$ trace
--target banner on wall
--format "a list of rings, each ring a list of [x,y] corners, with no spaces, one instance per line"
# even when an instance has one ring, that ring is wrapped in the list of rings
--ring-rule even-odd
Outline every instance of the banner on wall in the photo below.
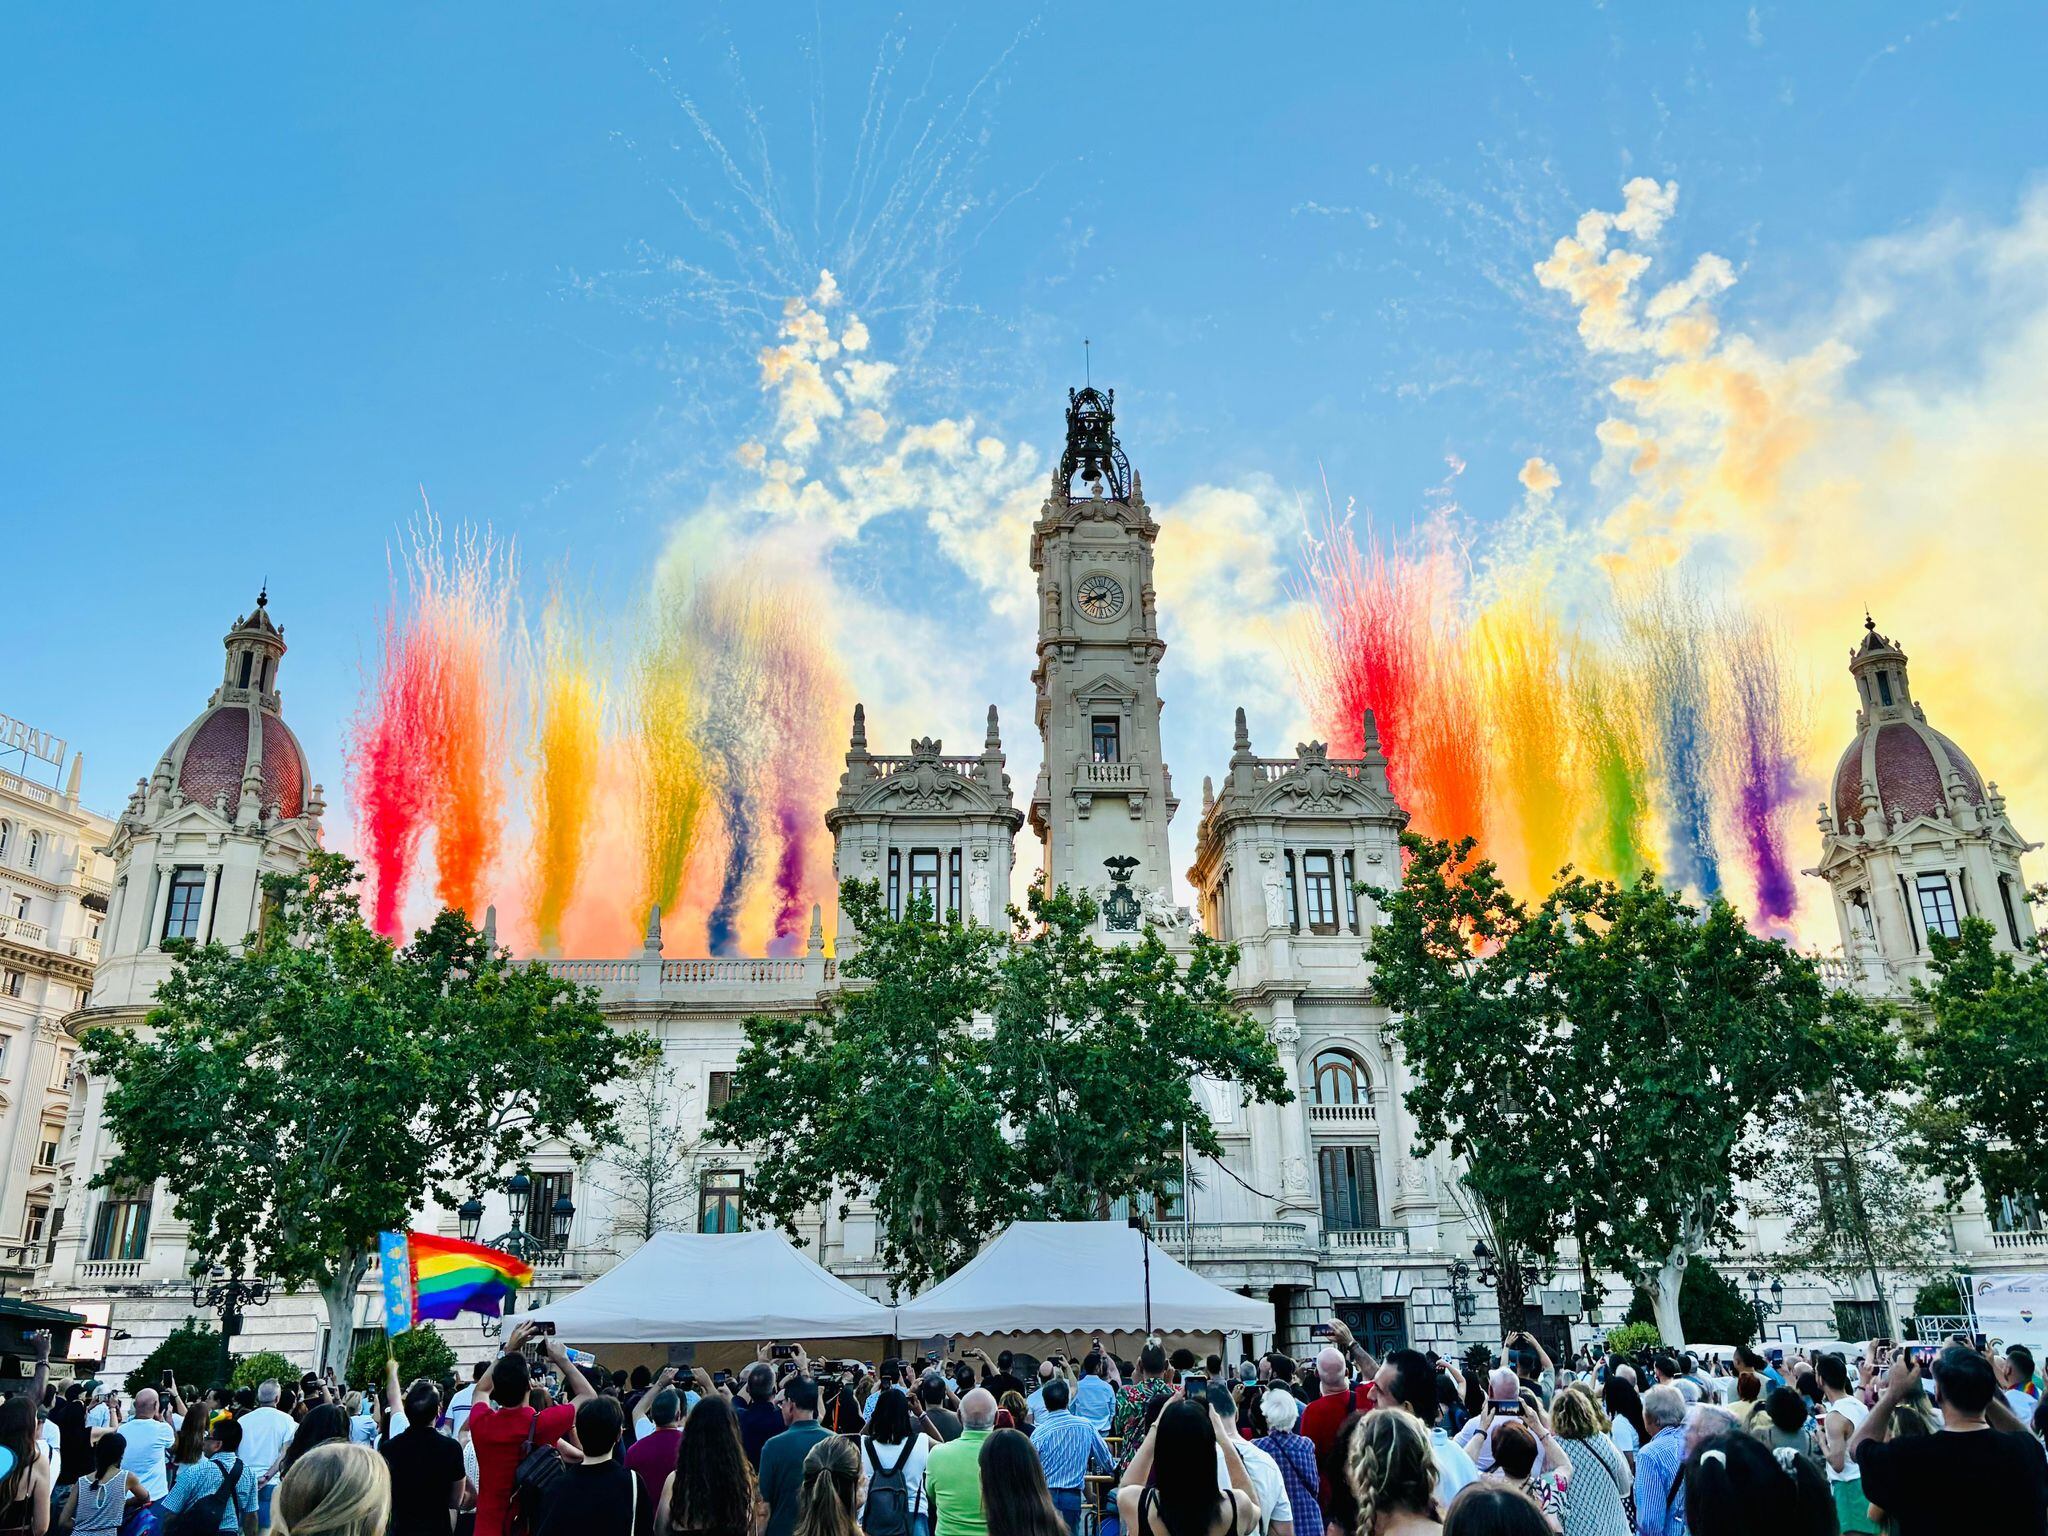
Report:
[[[1972,1277],[1971,1284],[1974,1309],[1979,1329],[1989,1335],[2004,1335],[2048,1333],[2048,1273],[2033,1272]]]

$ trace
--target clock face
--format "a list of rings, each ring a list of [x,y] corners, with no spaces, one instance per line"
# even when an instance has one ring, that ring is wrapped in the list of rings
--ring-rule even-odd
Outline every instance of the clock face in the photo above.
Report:
[[[1076,604],[1083,615],[1095,620],[1108,620],[1117,616],[1124,607],[1124,593],[1119,583],[1108,575],[1095,574],[1082,579],[1076,593]]]

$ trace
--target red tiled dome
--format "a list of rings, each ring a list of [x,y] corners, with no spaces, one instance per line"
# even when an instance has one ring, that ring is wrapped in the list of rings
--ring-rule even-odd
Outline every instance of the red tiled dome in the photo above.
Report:
[[[190,736],[176,782],[185,799],[210,806],[223,794],[231,814],[238,803],[248,754],[248,713],[245,705],[218,705]],[[297,741],[280,717],[266,713],[262,715],[261,803],[266,814],[273,805],[286,820],[300,816],[304,809],[304,763]]]
[[[1838,764],[1834,779],[1833,809],[1838,826],[1862,820],[1862,783],[1867,777],[1875,782],[1881,807],[1881,823],[1864,828],[1868,834],[1883,832],[1895,820],[1894,811],[1908,818],[1934,814],[1946,808],[1945,786],[1951,767],[1960,775],[1966,798],[1975,805],[1985,804],[1983,781],[1972,763],[1951,740],[1919,721],[1893,720],[1865,730],[1851,743]]]

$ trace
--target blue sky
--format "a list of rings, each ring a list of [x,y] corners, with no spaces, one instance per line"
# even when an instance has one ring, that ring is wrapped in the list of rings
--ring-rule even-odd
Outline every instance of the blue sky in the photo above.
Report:
[[[1647,176],[1682,188],[1663,238],[1681,252],[1718,251],[1741,276],[1720,315],[1790,353],[1843,323],[1843,296],[1875,251],[1943,229],[2011,230],[2039,172],[2043,22],[2031,7],[1849,6],[468,6],[15,8],[0,53],[0,292],[6,295],[0,485],[16,598],[1,707],[86,749],[88,800],[111,811],[213,683],[218,634],[266,577],[290,639],[286,708],[335,799],[345,735],[388,588],[386,549],[425,488],[439,514],[514,536],[529,571],[561,568],[605,605],[630,606],[681,525],[749,495],[733,454],[769,421],[756,360],[788,299],[829,267],[897,373],[894,406],[903,419],[966,418],[1011,445],[1056,453],[1060,407],[1092,337],[1096,381],[1117,386],[1123,440],[1164,508],[1192,487],[1246,488],[1270,520],[1283,578],[1303,498],[1353,499],[1395,524],[1450,496],[1479,528],[1517,506],[1516,469],[1541,455],[1574,487],[1594,480],[1607,374],[1531,269],[1587,209],[1619,209],[1624,182]],[[899,511],[832,545],[831,580],[989,641],[958,701],[922,729],[973,732],[985,692],[1023,724],[1028,656],[944,543]],[[1228,754],[1229,667],[1167,679],[1183,794]],[[1897,303],[1855,338],[1860,368],[1972,373],[1976,364]],[[857,688],[887,694],[900,659],[878,648],[847,658]],[[1272,731],[1295,722],[1285,702],[1258,701]]]

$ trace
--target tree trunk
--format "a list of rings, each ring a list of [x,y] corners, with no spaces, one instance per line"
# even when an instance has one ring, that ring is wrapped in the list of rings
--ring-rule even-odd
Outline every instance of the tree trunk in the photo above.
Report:
[[[358,1288],[368,1266],[368,1256],[360,1251],[346,1253],[322,1286],[321,1294],[326,1306],[328,1319],[328,1337],[326,1357],[317,1364],[322,1367],[331,1366],[338,1378],[345,1377],[349,1356],[352,1351]]]
[[[1685,1341],[1680,1311],[1680,1293],[1689,1255],[1686,1245],[1680,1244],[1672,1250],[1656,1273],[1653,1303],[1655,1322],[1663,1342],[1668,1345],[1676,1345]]]

